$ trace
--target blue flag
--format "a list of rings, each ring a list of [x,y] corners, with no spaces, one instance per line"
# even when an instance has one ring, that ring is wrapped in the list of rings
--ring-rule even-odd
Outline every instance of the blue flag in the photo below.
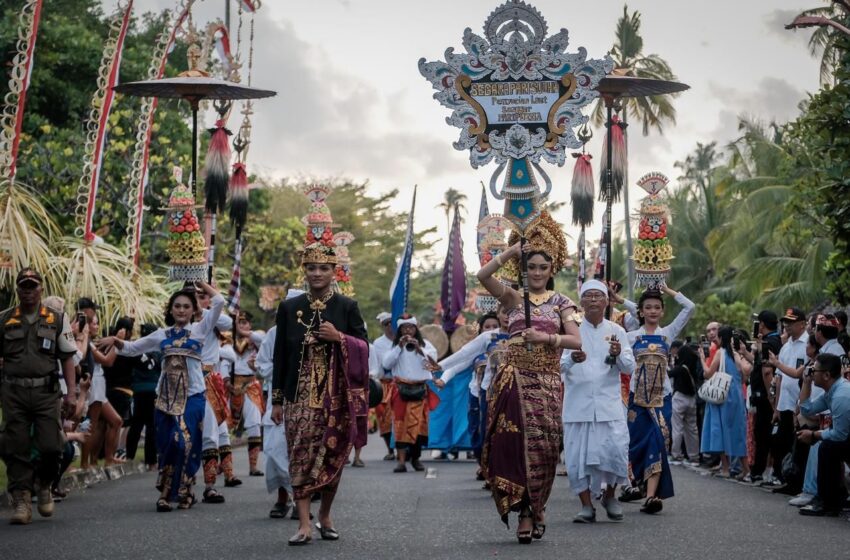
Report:
[[[409,283],[414,245],[413,222],[416,198],[416,187],[414,187],[413,199],[408,220],[404,249],[389,291],[390,298],[393,330],[396,328],[397,321],[405,312],[407,307],[409,291]]]

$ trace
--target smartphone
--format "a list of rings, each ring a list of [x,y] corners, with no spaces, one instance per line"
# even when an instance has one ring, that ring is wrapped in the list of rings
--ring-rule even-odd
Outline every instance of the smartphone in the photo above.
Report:
[[[760,320],[759,322],[757,318],[753,318],[753,327],[752,338],[754,339],[758,339],[760,332]]]
[[[78,313],[76,318],[79,326],[79,330],[82,331],[86,325],[87,323],[87,319],[85,314],[83,313]]]
[[[796,361],[796,365],[795,368],[798,369],[803,366],[805,362],[804,359],[800,358],[799,357]]]
[[[623,287],[622,283],[615,281],[614,283],[613,281],[612,291],[615,293],[619,293]]]
[[[762,361],[766,363],[769,360],[770,356],[770,349],[768,345],[763,342],[762,344],[761,357]]]
[[[707,356],[710,354],[710,345],[705,335],[700,335],[700,343],[704,354]]]

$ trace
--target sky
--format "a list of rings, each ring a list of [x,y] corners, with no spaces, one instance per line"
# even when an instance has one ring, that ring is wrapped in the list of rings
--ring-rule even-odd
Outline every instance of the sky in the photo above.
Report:
[[[418,185],[415,230],[437,227],[435,254],[421,257],[442,261],[446,248],[446,217],[437,206],[450,186],[468,196],[464,236],[467,267],[472,272],[478,267],[474,241],[482,181],[488,184],[496,164],[473,170],[466,154],[451,147],[459,131],[444,121],[450,112],[432,98],[434,90],[417,69],[418,59],[442,60],[447,46],[464,53],[461,41],[465,27],[482,36],[484,20],[502,2],[481,0],[264,0],[256,18],[253,85],[278,91],[277,97],[256,102],[249,170],[270,178],[344,178],[368,182],[374,194],[400,190],[392,209],[407,213],[414,185]],[[721,146],[735,139],[739,114],[782,123],[798,115],[798,103],[818,90],[818,62],[806,48],[810,30],[787,31],[783,28],[800,10],[823,4],[821,0],[632,0],[627,7],[641,12],[645,53],[656,53],[668,61],[678,79],[692,88],[674,101],[678,121],[665,127],[664,135],[641,136],[639,126],[630,128],[630,197],[633,205],[645,194],[634,182],[645,173],[658,170],[672,179],[670,188],[676,188],[676,162],[682,160],[701,142],[717,141]],[[623,0],[532,0],[547,20],[550,35],[565,27],[570,32],[569,52],[585,47],[590,58],[602,58],[613,44],[615,25],[623,10]],[[554,182],[552,200],[569,202],[572,157],[564,167],[545,168]],[[226,0],[198,0],[193,13],[198,23],[223,17]],[[173,8],[178,0],[136,0],[136,13]],[[598,130],[589,145],[597,172],[603,133]],[[602,204],[596,204],[596,223],[588,229],[588,240],[601,236]],[[554,218],[569,225],[569,204]],[[614,205],[615,225],[623,220],[623,205]],[[566,225],[573,251],[578,230]],[[502,204],[490,197],[490,210],[500,213]],[[236,4],[233,0],[233,43],[237,21]],[[104,0],[104,9],[112,11],[117,1]]]

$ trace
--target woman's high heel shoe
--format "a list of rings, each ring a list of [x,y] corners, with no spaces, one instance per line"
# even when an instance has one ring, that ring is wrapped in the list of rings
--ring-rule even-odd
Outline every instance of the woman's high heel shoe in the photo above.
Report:
[[[530,544],[533,538],[532,536],[533,530],[522,530],[518,529],[516,533],[517,540],[521,544]],[[530,514],[520,513],[519,518],[520,522],[524,519],[531,519],[532,515]]]

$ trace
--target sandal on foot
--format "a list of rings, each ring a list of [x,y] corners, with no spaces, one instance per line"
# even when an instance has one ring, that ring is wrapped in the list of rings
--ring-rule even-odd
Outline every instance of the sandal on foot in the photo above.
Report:
[[[208,488],[203,491],[202,499],[203,503],[216,504],[225,503],[225,497],[217,492],[214,488]]]
[[[290,506],[291,505],[287,503],[277,502],[270,511],[269,516],[270,518],[281,519],[286,518],[289,513]]]
[[[288,546],[301,546],[310,544],[312,541],[312,535],[305,535],[299,532],[288,540]]]
[[[259,470],[253,470],[249,472],[249,476],[256,477],[260,477],[264,476],[264,472]]]
[[[226,479],[224,483],[225,487],[236,487],[241,485],[242,481],[235,477],[230,479]]]
[[[196,502],[196,499],[194,495],[188,495],[180,500],[179,504],[178,504],[177,508],[181,510],[186,510],[191,509]]]
[[[156,512],[169,512],[173,509],[169,501],[165,498],[159,498],[156,503]]]
[[[530,544],[533,539],[533,529],[527,530],[520,530],[518,529],[516,533],[517,540],[521,544]],[[532,518],[531,514],[527,514],[519,513],[519,519],[520,523],[523,519],[530,519]]]
[[[641,513],[654,514],[661,512],[663,508],[663,504],[662,500],[656,497],[649,497],[640,509]]]
[[[329,527],[331,528],[322,527],[320,523],[316,522],[315,527],[319,530],[322,540],[339,540],[339,534],[334,527]]]

